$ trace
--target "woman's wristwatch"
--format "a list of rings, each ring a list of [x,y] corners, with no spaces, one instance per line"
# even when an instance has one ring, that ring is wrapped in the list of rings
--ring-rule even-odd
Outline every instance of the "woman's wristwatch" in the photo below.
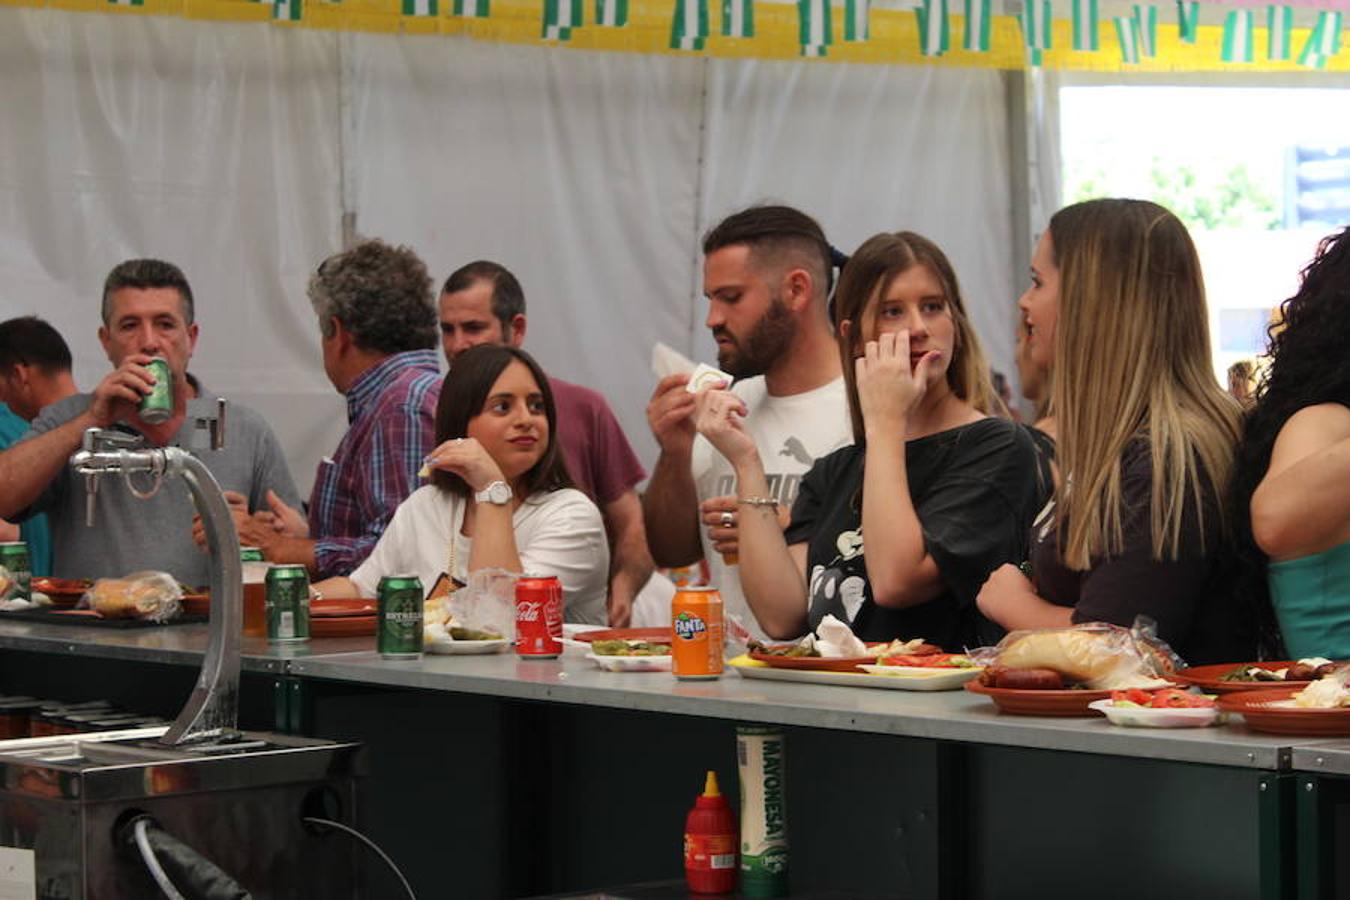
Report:
[[[481,503],[491,503],[497,505],[507,505],[511,500],[513,495],[510,486],[502,480],[492,482],[483,489],[474,494],[475,501]]]

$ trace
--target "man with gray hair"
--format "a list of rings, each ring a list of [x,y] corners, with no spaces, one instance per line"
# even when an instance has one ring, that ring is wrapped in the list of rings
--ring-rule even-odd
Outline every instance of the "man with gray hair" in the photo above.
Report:
[[[435,414],[442,381],[435,351],[438,327],[431,280],[423,262],[407,247],[392,247],[379,240],[367,240],[324,261],[310,280],[307,294],[318,317],[325,370],[334,387],[346,397],[349,428],[332,457],[321,461],[313,486],[307,519],[276,497],[270,497],[271,512],[249,516],[237,505],[236,520],[243,542],[260,547],[268,560],[305,564],[317,579],[350,573],[369,555],[398,507],[418,486],[418,471],[435,445]]]
[[[221,486],[256,508],[270,495],[294,503],[297,493],[275,436],[260,415],[237,403],[229,408],[226,447],[213,451],[196,435],[195,420],[215,415],[214,397],[188,388],[187,366],[199,338],[191,289],[178,266],[155,259],[135,259],[118,264],[105,279],[99,339],[114,369],[90,394],[74,394],[43,408],[20,441],[0,456],[0,517],[21,519],[46,511],[52,536],[52,575],[68,578],[115,577],[143,569],[162,570],[184,584],[201,585],[208,581],[207,558],[193,546],[193,505],[185,484],[168,482],[148,499],[138,499],[121,477],[103,477],[97,494],[95,528],[85,527],[86,482],[67,465],[88,427],[122,430],[154,447],[173,445],[190,449],[208,467]],[[173,409],[168,419],[151,424],[140,417],[139,401],[155,387],[155,376],[147,366],[155,356],[166,360],[172,381]]]

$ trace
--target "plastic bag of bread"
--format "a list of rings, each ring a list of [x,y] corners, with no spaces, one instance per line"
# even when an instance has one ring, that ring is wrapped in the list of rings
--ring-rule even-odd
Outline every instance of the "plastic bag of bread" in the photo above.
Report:
[[[1060,674],[1064,687],[1080,686],[1096,690],[1163,687],[1168,683],[1166,677],[1184,665],[1167,644],[1154,636],[1149,622],[1139,621],[1132,630],[1106,623],[1086,623],[1059,629],[1020,630],[1009,633],[996,647],[979,649],[968,654],[974,661],[993,670],[1047,670]]]
[[[520,576],[498,568],[489,568],[469,573],[468,584],[441,598],[427,601],[424,607],[424,638],[434,642],[515,639],[515,586]]]
[[[176,616],[181,609],[182,589],[175,579],[167,573],[155,571],[141,571],[119,578],[97,579],[81,600],[80,607],[92,609],[105,618],[132,618],[154,622],[164,622]]]

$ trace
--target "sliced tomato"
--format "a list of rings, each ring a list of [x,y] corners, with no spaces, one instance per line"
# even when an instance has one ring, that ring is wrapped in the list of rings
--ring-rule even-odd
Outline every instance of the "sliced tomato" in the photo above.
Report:
[[[1152,705],[1152,695],[1147,691],[1135,688],[1122,691],[1113,691],[1111,698],[1113,702],[1127,702],[1142,706],[1148,706]]]
[[[1211,707],[1215,705],[1213,700],[1205,696],[1174,688],[1169,688],[1156,691],[1153,695],[1152,701],[1149,705],[1155,708],[1200,708]]]
[[[960,654],[937,653],[917,655],[913,654],[899,655],[884,657],[879,661],[879,665],[890,666],[923,667],[954,667],[952,660]]]

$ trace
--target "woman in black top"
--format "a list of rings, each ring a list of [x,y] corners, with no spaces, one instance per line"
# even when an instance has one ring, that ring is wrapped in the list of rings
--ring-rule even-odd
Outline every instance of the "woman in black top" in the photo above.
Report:
[[[1233,464],[1238,428],[1238,406],[1219,386],[1212,370],[1203,284],[1197,254],[1184,225],[1166,209],[1145,201],[1111,199],[1075,204],[1055,214],[1032,259],[1032,285],[1020,300],[1031,359],[1052,373],[1051,413],[1055,416],[1058,481],[1054,503],[1037,520],[1031,557],[1034,582],[1012,565],[999,568],[979,593],[979,610],[1006,629],[1058,627],[1089,620],[1129,626],[1142,614],[1156,622],[1158,634],[1191,663],[1248,660],[1253,649],[1239,609],[1231,600],[1222,501]]]
[[[925,639],[953,650],[976,642],[975,594],[988,573],[1003,562],[1023,559],[1027,526],[1042,500],[1036,454],[1026,432],[1010,421],[985,415],[994,400],[986,362],[963,308],[955,274],[941,249],[917,234],[902,232],[869,238],[843,268],[835,299],[839,341],[856,443],[819,460],[804,478],[785,534],[777,520],[755,445],[738,424],[745,407],[726,391],[707,391],[699,400],[698,428],[736,468],[740,506],[739,551],[742,588],[763,629],[776,638],[797,637],[830,613],[847,622],[863,640]]]

